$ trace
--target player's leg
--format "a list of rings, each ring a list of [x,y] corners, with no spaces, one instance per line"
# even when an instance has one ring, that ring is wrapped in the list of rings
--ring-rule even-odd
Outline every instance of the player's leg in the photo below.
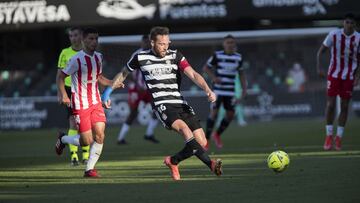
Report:
[[[145,140],[155,143],[159,143],[159,140],[155,138],[154,131],[154,130],[158,124],[158,120],[155,114],[153,112],[151,119],[149,121],[144,138]]]
[[[333,132],[333,125],[335,117],[336,100],[336,96],[328,96],[327,99],[325,112],[326,120],[326,136],[323,148],[325,149],[323,150],[329,150],[332,148]]]
[[[197,151],[195,154],[199,159],[203,161],[210,169],[213,172],[218,176],[222,175],[222,161],[219,159],[212,159],[209,166],[208,157],[207,159],[208,155],[204,153],[206,152],[203,150],[201,151]],[[196,140],[203,148],[206,146],[207,140],[205,136],[205,134],[202,128],[199,128],[195,130],[194,129],[193,134]]]
[[[184,121],[180,119],[176,120],[172,125],[173,130],[177,131],[178,133],[182,135],[185,141],[185,145],[183,149],[173,156],[169,157],[172,164],[177,165],[182,161],[194,155],[206,165],[208,166],[210,170],[215,171],[215,163],[220,164],[220,167],[216,167],[221,170],[221,161],[216,162],[215,160],[211,160],[210,158],[202,146],[205,146],[207,141],[203,130],[200,125],[192,124],[193,125],[199,126],[196,130],[192,131],[186,123],[192,123],[195,121],[188,118],[189,121]],[[220,175],[220,171],[216,169],[218,175]]]
[[[211,171],[215,173],[219,177],[222,173],[222,162],[220,159],[216,159],[212,160],[210,158],[206,153],[206,149],[205,149],[208,142],[205,135],[204,131],[201,126],[200,124],[200,120],[196,117],[195,113],[191,107],[189,105],[188,111],[184,114],[182,114],[182,116],[183,120],[192,132],[193,135],[195,139],[203,148],[204,149],[197,150],[194,154],[205,164],[209,167]]]
[[[231,109],[230,110],[226,110],[226,114],[224,118],[221,121],[219,127],[216,131],[219,136],[225,131],[233,119],[235,114],[235,111]]]
[[[67,116],[69,124],[69,127],[67,135],[70,136],[74,136],[78,135],[77,127],[75,122],[73,118],[73,116],[71,116],[72,112],[72,110],[70,107],[66,107],[67,109]],[[77,152],[78,152],[78,146],[70,144],[68,144],[69,147],[71,164],[72,166],[76,166],[79,165],[79,160]],[[66,87],[65,89],[67,94],[70,99],[71,96],[71,87]]]
[[[171,106],[167,106],[163,104],[159,105],[154,108],[153,109],[154,114],[156,115],[158,119],[166,129],[170,130],[172,129],[172,125],[177,119],[178,121],[180,117],[179,112],[180,109],[176,107]],[[190,153],[188,148],[186,144],[184,148],[180,152],[173,156],[166,156],[164,160],[164,164],[170,169],[173,180],[180,180],[180,175],[179,170],[177,165],[180,161],[192,156],[192,153]],[[191,131],[188,129],[186,135],[190,140],[191,136]]]
[[[344,128],[346,124],[348,116],[348,113],[350,101],[352,96],[353,86],[353,81],[349,80],[344,80],[342,82],[340,94],[341,101],[340,105],[341,107],[340,114],[338,120],[337,133],[335,139],[335,149],[337,150],[341,150],[341,143],[344,132]]]
[[[185,122],[180,119],[177,119],[172,123],[171,128],[177,132],[182,135],[185,141],[185,145],[184,148],[174,155],[165,157],[164,164],[168,166],[169,167],[171,171],[172,177],[174,180],[180,180],[180,174],[178,168],[178,164],[182,161],[194,155],[194,151],[196,153],[200,150],[204,151],[201,145],[197,142],[188,126],[187,126]],[[211,160],[206,160],[211,163]]]
[[[68,144],[70,152],[71,164],[72,166],[76,166],[79,165],[79,160],[77,152],[78,152],[78,145]],[[69,119],[69,127],[70,125],[67,136],[74,136],[78,135],[78,132],[76,128],[76,124],[73,123],[75,122],[72,116],[70,116]]]
[[[93,140],[94,140],[90,146],[90,153],[88,162],[85,170],[84,177],[99,177],[95,168],[96,163],[97,163],[102,152],[105,134],[105,123],[103,122],[98,122],[94,124],[93,123],[92,131],[92,135],[91,133]]]
[[[92,131],[93,141],[90,147],[90,153],[89,158],[84,175],[84,177],[99,177],[99,176],[94,168],[102,152],[105,134],[105,125],[106,119],[104,111],[101,102],[93,107],[90,118],[91,120],[91,127]]]
[[[159,143],[159,140],[156,139],[154,134],[154,130],[158,124],[158,120],[155,114],[156,113],[152,113],[152,117],[150,120],[148,124],[144,138],[146,140],[155,143]],[[148,91],[146,91],[141,94],[141,100],[146,104],[151,104],[152,100],[152,97],[150,92]]]
[[[65,144],[71,144],[77,146],[86,146],[86,142],[81,142],[80,138],[83,133],[88,131],[91,130],[91,127],[90,110],[88,109],[86,110],[79,111],[73,114],[72,116],[76,122],[76,124],[78,127],[80,134],[79,134],[72,136],[67,135],[64,133],[60,133],[57,140],[55,147],[56,153],[59,155],[61,155],[65,146]],[[84,135],[86,136],[81,138],[84,141],[89,140],[88,136]]]
[[[81,145],[82,153],[82,162],[85,166],[86,165],[89,158],[89,153],[90,145]],[[77,126],[73,116],[71,117],[70,117],[73,127],[74,125],[77,129]],[[78,134],[78,131],[75,132]]]
[[[341,142],[344,132],[344,128],[346,124],[348,116],[348,111],[349,107],[350,99],[341,99],[341,107],[340,114],[338,118],[337,135],[336,133],[335,142],[335,149],[339,151],[340,149],[341,151]]]
[[[222,119],[218,128],[214,134],[213,135],[214,140],[216,145],[218,148],[222,148],[223,147],[223,143],[221,139],[221,136],[222,134],[229,125],[233,119],[235,114],[235,99],[232,97],[224,97],[224,103],[223,101],[224,107],[225,111],[226,109],[226,114],[224,118]]]
[[[333,125],[335,117],[336,101],[336,97],[339,93],[339,83],[337,79],[329,78],[328,77],[327,84],[327,97],[325,113],[326,121],[326,135],[325,139],[324,146],[323,145],[324,150],[329,150],[332,148],[333,140]]]
[[[219,96],[216,101],[215,104],[213,103],[210,104],[210,111],[208,119],[207,117],[206,132],[206,136],[207,140],[210,140],[212,132],[213,132],[213,127],[214,129],[216,119],[218,115],[219,108],[221,105],[222,101],[222,97],[220,96]]]
[[[63,149],[65,146],[65,144],[71,144],[77,146],[77,147],[82,146],[86,146],[91,145],[89,144],[93,142],[91,131],[92,130],[87,130],[83,132],[82,132],[79,134],[72,136],[65,135],[64,133],[60,134],[58,140],[57,145],[58,145],[59,142],[62,146],[62,149],[56,149],[58,155],[61,155],[62,151],[59,153],[59,151]],[[55,146],[57,147],[59,146]]]
[[[125,122],[124,122],[118,135],[117,142],[119,144],[127,144],[127,141],[126,143],[125,138],[130,128],[130,127],[137,116],[138,115],[138,111],[137,106],[130,106],[130,113]]]
[[[78,157],[77,153],[78,149],[78,146],[70,144],[69,145],[71,156],[71,164],[74,166],[78,165]],[[74,136],[78,135],[78,132],[76,123],[73,116],[70,116],[69,119],[69,125],[70,127],[68,133],[69,136]],[[82,160],[83,164],[86,164],[89,157],[89,150],[90,146],[88,144],[87,146],[83,146],[81,147],[82,151]]]
[[[128,94],[128,104],[130,109],[130,113],[126,120],[125,124],[124,122],[118,135],[117,142],[119,144],[127,144],[127,141],[126,143],[125,138],[128,132],[133,121],[134,121],[138,114],[138,108],[140,101],[139,95],[138,94],[135,89],[129,89]]]

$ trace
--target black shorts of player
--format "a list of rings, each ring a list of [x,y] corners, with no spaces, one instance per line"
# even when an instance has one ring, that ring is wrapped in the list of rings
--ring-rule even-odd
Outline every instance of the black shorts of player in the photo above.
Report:
[[[217,99],[214,105],[213,103],[212,109],[219,109],[222,103],[224,108],[227,111],[235,111],[235,97],[231,96],[223,96],[219,95],[221,96],[217,96]]]
[[[67,113],[67,119],[69,119],[72,114],[72,110],[71,107],[65,106]],[[68,97],[71,101],[71,87],[65,86],[65,89]]]
[[[200,128],[201,128],[200,121],[195,114],[195,113],[192,107],[186,104],[160,104],[162,105],[155,106],[153,110],[158,119],[162,122],[163,126],[171,131],[173,122],[177,120],[177,119],[181,119],[182,120],[187,124],[191,131],[194,131]]]

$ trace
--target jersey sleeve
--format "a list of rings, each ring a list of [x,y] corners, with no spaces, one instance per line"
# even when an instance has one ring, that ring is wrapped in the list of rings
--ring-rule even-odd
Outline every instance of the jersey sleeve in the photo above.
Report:
[[[187,60],[183,55],[181,52],[177,51],[176,54],[175,62],[178,67],[181,71],[183,71],[188,67],[190,66],[189,62]]]
[[[60,53],[58,61],[58,68],[63,69],[66,67],[67,63],[66,54],[65,56],[64,50]]]
[[[78,71],[79,67],[79,64],[77,63],[77,59],[76,57],[72,57],[69,61],[66,67],[62,70],[65,74],[70,75],[71,75],[77,71]]]
[[[139,69],[140,68],[140,64],[138,60],[138,53],[136,52],[134,53],[133,53],[130,59],[127,63],[127,67],[130,72],[132,72],[136,69]]]
[[[207,66],[210,68],[214,68],[217,64],[217,58],[215,53],[208,59],[207,64]]]
[[[327,47],[331,47],[333,44],[333,36],[332,38],[333,35],[331,31],[327,36],[323,42],[323,45]]]

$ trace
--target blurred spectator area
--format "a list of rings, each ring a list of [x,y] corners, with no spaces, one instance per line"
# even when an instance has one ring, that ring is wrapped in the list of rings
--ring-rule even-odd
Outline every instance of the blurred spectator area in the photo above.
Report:
[[[58,56],[62,48],[69,47],[69,42],[64,36],[64,31],[58,32],[51,32],[32,32],[25,37],[23,34],[13,34],[10,36],[3,35],[0,37],[1,41],[0,72],[0,95],[8,97],[19,96],[29,96],[56,95],[56,86],[55,81]],[[316,53],[326,35],[320,36],[293,37],[289,38],[283,37],[267,39],[258,38],[238,40],[238,50],[243,56],[243,65],[246,69],[250,89],[252,88],[264,90],[269,92],[278,91],[288,91],[286,80],[288,72],[295,62],[300,63],[307,76],[307,80],[304,86],[304,91],[315,91],[325,88],[325,81],[319,79],[316,74]],[[171,42],[173,47],[180,50],[188,60],[195,70],[201,73],[203,66],[214,51],[222,49],[221,44],[221,39],[213,41],[187,41]],[[104,54],[104,63],[103,74],[107,77],[111,79],[122,69],[133,52],[140,47],[136,44],[127,45],[111,44],[104,44],[99,46],[99,50]],[[197,87],[186,78],[182,83],[182,90],[197,89]],[[323,59],[324,69],[327,69],[329,58],[328,53]],[[120,90],[120,92],[126,92],[126,90]],[[63,37],[56,37],[59,35]]]
[[[50,30],[40,30],[38,31],[3,33],[0,36],[0,97],[27,96],[54,95],[54,91],[52,91],[52,85],[55,81],[55,77],[57,64],[57,55],[60,50],[57,48],[68,44],[63,40],[59,40],[63,34],[63,31],[59,32]]]

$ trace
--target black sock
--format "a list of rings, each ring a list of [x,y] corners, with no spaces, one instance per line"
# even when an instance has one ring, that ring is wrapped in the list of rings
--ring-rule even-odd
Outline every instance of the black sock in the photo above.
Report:
[[[210,158],[204,150],[202,146],[197,142],[195,138],[191,140],[186,144],[189,145],[192,149],[193,154],[205,164],[211,169],[211,160]]]
[[[171,160],[170,158],[171,163],[176,165],[182,161],[192,156],[193,156],[193,151],[191,147],[186,143],[185,147],[183,149],[173,156],[171,156]]]
[[[217,131],[217,132],[220,136],[229,125],[231,123],[225,118],[223,118],[219,127]]]
[[[206,153],[201,145],[197,142],[195,138],[192,139],[188,141],[183,149],[175,155],[171,157],[171,163],[176,165],[182,161],[186,159],[192,157],[190,156],[195,155],[204,163],[211,169],[211,160],[209,156]]]
[[[207,120],[206,134],[206,138],[209,140],[211,136],[211,132],[212,133],[215,122],[213,119],[209,118]]]

